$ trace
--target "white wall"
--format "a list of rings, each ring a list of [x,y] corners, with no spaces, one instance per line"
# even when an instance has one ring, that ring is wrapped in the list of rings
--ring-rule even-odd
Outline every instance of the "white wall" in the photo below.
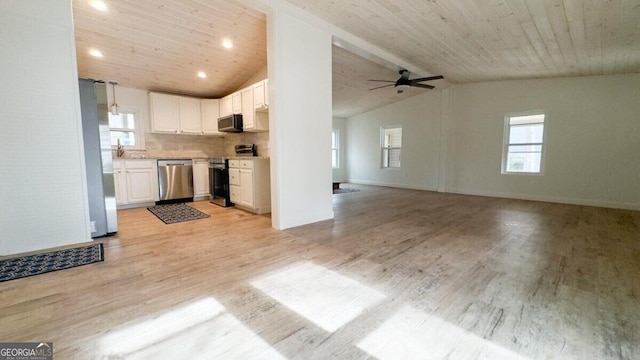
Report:
[[[0,167],[0,255],[7,255],[90,241],[88,202],[85,176],[77,70],[70,1],[3,0],[0,5],[2,55],[0,59],[0,122],[0,152],[2,156]]]
[[[333,129],[338,130],[338,163],[339,167],[333,169],[332,177],[334,182],[343,182],[347,181],[348,177],[347,149],[346,143],[347,139],[347,118],[333,117]]]
[[[351,181],[355,182],[472,194],[623,208],[640,209],[640,140],[640,75],[609,76],[510,81],[457,85],[443,91],[431,91],[348,120],[349,176]],[[504,116],[509,113],[543,109],[546,114],[545,162],[543,175],[501,175],[501,168]],[[402,170],[397,171],[379,169],[379,127],[387,124],[402,124],[404,137]]]
[[[438,190],[438,177],[441,118],[441,91],[432,91],[403,100],[382,108],[349,118],[347,122],[347,131],[348,173],[350,182],[430,190]],[[381,126],[401,125],[403,138],[401,157],[401,169],[381,169]]]
[[[640,75],[609,76],[512,81],[463,85],[452,88],[452,114],[453,124],[450,139],[447,190],[452,192],[520,198],[615,207],[640,209]],[[540,176],[514,175],[501,175],[501,156],[505,113],[541,109],[546,113],[546,127],[544,174]]]
[[[120,110],[129,111],[135,111],[137,115],[136,124],[141,130],[140,140],[141,140],[140,148],[144,149],[145,145],[145,133],[150,132],[149,98],[147,90],[144,90],[115,85],[115,97]],[[114,86],[107,84],[107,92],[108,104],[113,104],[113,100]]]
[[[311,25],[290,13],[285,7],[275,7],[268,13],[268,64],[270,97],[270,126],[272,205],[272,225],[279,230],[332,218],[331,165],[331,146],[332,112],[331,35]],[[313,84],[309,86],[301,84],[300,79],[304,79],[304,84]]]

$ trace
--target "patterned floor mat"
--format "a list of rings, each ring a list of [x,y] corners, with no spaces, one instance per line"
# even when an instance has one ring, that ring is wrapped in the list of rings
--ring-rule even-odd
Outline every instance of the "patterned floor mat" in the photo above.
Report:
[[[171,224],[181,222],[201,219],[210,217],[209,215],[184,204],[168,204],[164,205],[158,205],[146,208],[166,224]]]
[[[104,253],[103,244],[99,243],[83,247],[56,251],[47,253],[16,258],[0,261],[0,282],[12,280],[54,271],[71,268],[96,262],[100,262],[104,260]]]

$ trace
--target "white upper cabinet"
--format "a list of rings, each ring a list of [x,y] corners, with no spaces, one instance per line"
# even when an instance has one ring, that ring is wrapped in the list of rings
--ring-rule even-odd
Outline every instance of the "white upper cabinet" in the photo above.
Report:
[[[233,112],[232,94],[227,96],[223,97],[220,101],[219,106],[219,117],[230,116]]]
[[[216,99],[204,99],[199,103],[201,104],[202,126],[202,130],[203,134],[212,135],[219,135],[223,134],[218,131],[218,119],[220,116],[219,108],[220,106],[220,100]]]
[[[266,79],[262,82],[264,83],[265,104],[268,108],[269,104],[269,88],[268,79]]]
[[[242,112],[242,96],[241,91],[237,91],[231,95],[232,99],[232,113],[235,114],[241,114]]]
[[[268,106],[268,99],[267,95],[268,83],[266,79],[241,90],[242,98],[243,131],[253,132],[268,131],[269,127]]]
[[[254,102],[254,91],[253,87],[249,86],[241,91],[242,99],[242,105],[243,127],[243,131],[251,130],[255,129],[255,125],[254,121],[255,111],[253,106]]]
[[[228,116],[234,114],[242,114],[242,106],[241,91],[237,91],[220,99],[220,112],[219,116],[221,117]]]
[[[179,125],[179,109],[178,96],[156,93],[150,93],[149,96],[150,100],[151,118],[151,130],[155,133],[178,133]]]
[[[268,78],[224,97],[220,99],[202,99],[159,93],[149,92],[151,129],[152,133],[159,133],[204,135],[225,135],[217,130],[218,118],[235,114],[243,114],[243,130],[251,132],[269,131],[268,116]]]
[[[259,82],[253,85],[253,103],[254,109],[258,111],[261,110],[267,109],[269,105],[268,100],[268,79]]]
[[[179,109],[180,133],[193,134],[202,134],[202,128],[201,105],[200,99],[184,97],[178,97]]]
[[[204,129],[206,125],[206,134],[217,133],[218,100],[202,100],[197,98],[149,92],[150,105],[151,131],[155,133],[186,134],[200,135],[204,133]],[[211,105],[203,106],[203,101],[209,101],[216,102]]]

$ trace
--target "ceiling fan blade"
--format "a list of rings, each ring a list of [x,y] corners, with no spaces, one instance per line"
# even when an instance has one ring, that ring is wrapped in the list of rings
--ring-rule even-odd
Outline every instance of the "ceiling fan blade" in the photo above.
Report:
[[[409,86],[416,87],[431,89],[434,89],[435,87],[435,86],[424,84],[412,84]]]
[[[387,84],[389,85],[385,85],[377,87],[370,89],[368,90],[374,90],[387,87],[396,85],[394,84]]]
[[[413,79],[410,80],[412,84],[421,82],[434,80],[443,79],[443,76],[441,75],[437,75],[439,76],[434,76],[421,78]]]
[[[369,79],[369,80],[366,81],[384,82],[395,83],[395,81],[385,80],[380,80]]]

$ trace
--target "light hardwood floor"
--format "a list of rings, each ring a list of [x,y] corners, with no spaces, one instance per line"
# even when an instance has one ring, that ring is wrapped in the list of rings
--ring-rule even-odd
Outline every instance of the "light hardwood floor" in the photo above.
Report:
[[[269,218],[201,202],[191,204],[211,218],[166,226],[145,209],[120,210],[118,236],[103,239],[107,259],[101,263],[0,283],[0,341],[53,341],[56,359],[201,359],[219,358],[360,359],[369,358],[392,359],[640,359],[640,212],[353,185],[362,191],[334,196],[335,219],[284,231],[272,230]]]

